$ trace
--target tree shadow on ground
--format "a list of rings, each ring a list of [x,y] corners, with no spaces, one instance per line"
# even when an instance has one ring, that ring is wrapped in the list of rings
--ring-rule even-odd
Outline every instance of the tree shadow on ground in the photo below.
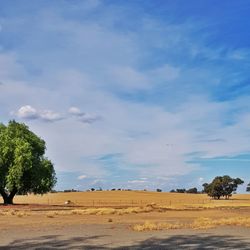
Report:
[[[240,238],[236,238],[232,236],[224,236],[204,235],[183,235],[171,236],[165,239],[150,238],[150,239],[144,241],[132,246],[122,247],[116,248],[116,250],[140,250],[138,249],[152,250],[185,249],[185,250],[200,249],[244,249],[242,250],[250,249],[250,243],[245,241]]]
[[[21,239],[15,240],[9,244],[10,245],[0,247],[1,250],[11,250],[18,249],[22,250],[35,249],[68,249],[100,249],[108,249],[103,245],[104,246],[89,245],[89,242],[107,236],[105,235],[98,236],[80,237],[73,237],[64,239],[60,238],[62,236],[58,235],[50,235],[46,236],[42,236],[33,238],[25,239]]]
[[[137,250],[141,249],[150,250],[186,249],[190,250],[195,249],[241,249],[245,250],[250,249],[250,243],[245,241],[243,239],[230,236],[224,236],[204,235],[186,235],[168,236],[164,239],[155,238],[151,238],[144,241],[138,242],[129,246],[123,246],[114,248],[110,244],[110,240],[108,244],[104,244],[105,240],[105,235],[98,236],[82,237],[74,237],[66,239],[60,239],[60,235],[55,235],[45,236],[21,240],[16,240],[9,244],[8,246],[0,247],[1,250],[19,249],[23,250],[30,249],[95,249],[105,250],[107,249],[122,250]]]

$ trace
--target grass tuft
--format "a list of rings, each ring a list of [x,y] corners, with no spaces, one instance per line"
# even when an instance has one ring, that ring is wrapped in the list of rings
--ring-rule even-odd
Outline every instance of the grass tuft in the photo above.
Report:
[[[146,221],[145,223],[141,224],[136,224],[131,227],[135,231],[150,231],[154,230],[175,229],[208,229],[213,228],[219,226],[239,226],[250,227],[250,218],[240,217],[228,218],[224,218],[217,220],[212,219],[203,217],[195,219],[192,223],[186,224],[178,223],[172,224],[174,223],[157,223]]]

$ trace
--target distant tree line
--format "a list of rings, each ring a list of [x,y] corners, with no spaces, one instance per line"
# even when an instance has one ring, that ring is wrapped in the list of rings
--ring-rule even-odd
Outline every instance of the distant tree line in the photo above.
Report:
[[[71,189],[66,189],[62,192],[79,192],[79,190]]]
[[[169,192],[174,193],[180,193],[199,194],[206,193],[206,194],[214,199],[219,199],[222,197],[226,198],[224,199],[228,199],[233,195],[231,194],[235,193],[239,185],[243,184],[244,182],[242,179],[238,178],[233,178],[227,175],[223,175],[225,176],[219,176],[215,177],[211,183],[205,183],[201,186],[203,186],[203,190],[199,191],[196,187],[193,187],[188,189],[182,188],[173,189]],[[132,189],[129,189],[114,188],[110,189],[107,189],[107,191],[132,191]],[[87,191],[100,191],[104,190],[100,187],[96,189],[92,188],[88,189]],[[62,191],[65,192],[79,192],[79,190],[69,189]],[[250,183],[249,182],[245,191],[250,192]],[[156,192],[162,192],[162,189],[158,188],[157,187]],[[50,192],[59,192],[57,191],[53,190]],[[147,191],[145,188],[143,191]]]
[[[117,188],[119,189],[113,188],[111,189],[106,189],[106,191],[132,191],[132,189],[125,189]],[[96,191],[103,191],[103,190],[100,186],[98,189],[92,188],[91,188],[85,191],[88,191],[86,192],[93,191],[91,192]]]
[[[173,189],[169,192],[174,193],[191,193],[195,194],[199,193],[197,188],[195,187],[193,188],[191,188],[186,190],[185,188],[177,189]]]

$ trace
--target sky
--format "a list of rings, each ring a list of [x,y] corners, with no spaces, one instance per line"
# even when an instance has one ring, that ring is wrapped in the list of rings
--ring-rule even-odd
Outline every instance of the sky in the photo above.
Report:
[[[7,124],[11,119],[27,124],[29,128],[46,141],[47,149],[46,154],[54,164],[58,180],[56,190],[70,189],[86,190],[93,187],[106,189],[115,188],[143,189],[154,190],[158,188],[167,191],[178,188],[202,187],[203,182],[209,182],[217,175],[228,175],[245,179],[245,184],[238,190],[243,193],[246,185],[250,180],[250,77],[249,71],[250,61],[250,2],[246,0],[202,0],[126,0],[60,0],[29,1],[25,0],[0,0],[0,122]]]

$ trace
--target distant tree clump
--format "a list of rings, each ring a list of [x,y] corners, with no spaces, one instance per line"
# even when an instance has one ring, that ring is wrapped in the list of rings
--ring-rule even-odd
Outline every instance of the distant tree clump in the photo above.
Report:
[[[221,197],[225,197],[226,199],[230,199],[228,198],[231,197],[233,192],[236,192],[238,185],[240,185],[244,183],[244,181],[239,178],[235,178],[235,179],[227,175],[223,176],[219,176],[215,177],[213,181],[210,184],[206,183],[203,184],[204,189],[204,193],[206,193],[211,197],[215,199],[220,199]]]
[[[176,192],[179,193],[185,193],[186,191],[186,189],[182,188],[184,189],[176,189]]]
[[[80,192],[78,190],[72,189],[66,189],[62,192]]]
[[[158,188],[155,190],[158,192],[162,192],[162,190]]]
[[[186,193],[188,193],[197,194],[198,192],[197,188],[195,187],[193,188],[191,188],[186,191]]]
[[[56,178],[53,163],[44,156],[46,148],[45,141],[29,130],[29,128],[24,124],[13,121],[9,121],[8,125],[0,124],[0,193],[3,198],[5,204],[13,204],[13,199],[16,194],[28,194],[26,193],[43,194],[49,192],[55,186]]]
[[[246,190],[248,192],[250,192],[250,183],[248,183]]]
[[[197,188],[195,187],[193,188],[191,188],[187,190],[184,188],[180,188],[175,190],[175,189],[170,190],[171,193],[191,193],[195,194],[199,193]]]

